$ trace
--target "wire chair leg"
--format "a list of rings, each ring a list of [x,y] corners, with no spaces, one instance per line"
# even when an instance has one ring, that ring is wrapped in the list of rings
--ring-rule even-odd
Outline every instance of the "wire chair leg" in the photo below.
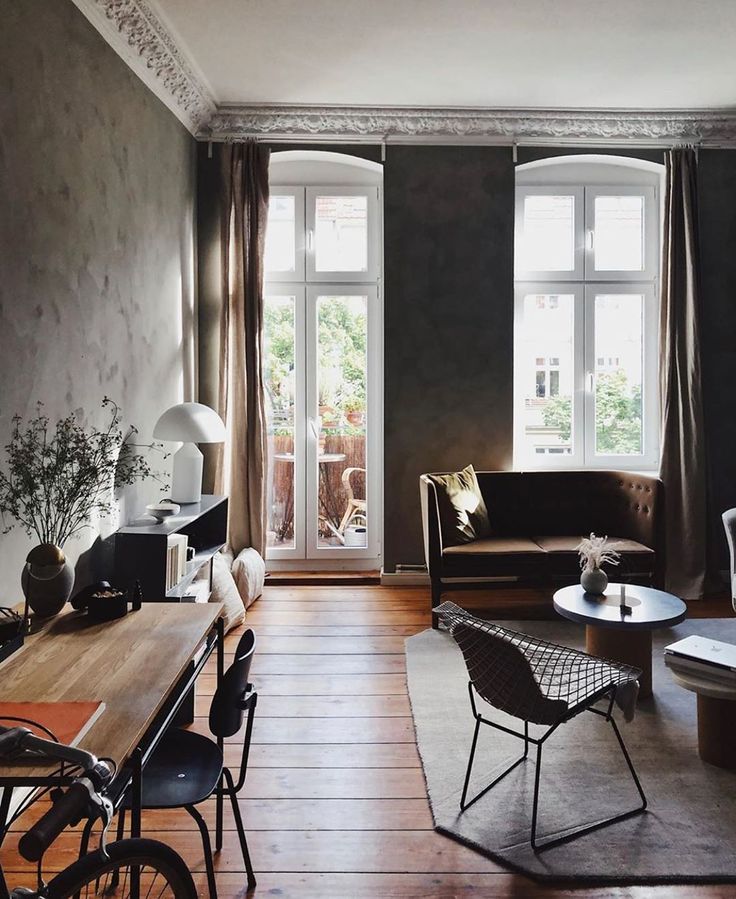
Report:
[[[641,805],[631,810],[576,829],[560,837],[554,838],[543,843],[537,842],[536,835],[541,774],[542,744],[538,744],[537,762],[534,791],[530,842],[533,850],[539,852],[570,841],[579,837],[627,819],[645,811],[647,807],[647,801],[640,782],[615,720],[612,716],[607,718],[613,729],[633,780],[641,799]]]
[[[471,775],[480,727],[483,721],[479,714],[476,718],[476,724],[470,753],[463,791],[460,803],[460,810],[464,811],[471,806],[485,795],[504,778],[519,765],[526,760],[528,753],[528,729],[525,727],[525,746],[523,755],[513,762],[497,776],[494,780],[481,790],[470,800],[466,801],[467,793]]]
[[[217,899],[217,891],[214,868],[213,856],[209,832],[206,823],[197,809],[193,806],[185,806],[186,810],[195,821],[200,831],[203,847],[204,856],[210,899]]]
[[[479,717],[476,717],[475,727],[471,747],[466,773],[463,790],[460,802],[460,808],[464,811],[467,806],[465,802],[467,794],[477,743],[481,721]]]
[[[635,811],[640,812],[646,810],[648,803],[639,779],[618,727],[612,716],[609,720],[616,736],[629,770],[638,792],[642,801],[641,807]]]
[[[241,814],[232,774],[226,766],[224,772],[228,787],[228,793],[231,800],[233,815],[238,833],[242,854],[246,868],[248,888],[253,889],[257,884],[251,861]]]
[[[536,832],[538,816],[539,796],[539,791],[541,778],[542,756],[542,744],[538,744],[537,748],[537,752],[534,789],[531,828],[531,836],[530,841],[533,849],[537,852]]]

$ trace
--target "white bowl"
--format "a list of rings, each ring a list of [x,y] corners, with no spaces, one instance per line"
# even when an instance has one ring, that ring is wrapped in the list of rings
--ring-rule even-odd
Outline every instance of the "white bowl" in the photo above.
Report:
[[[158,503],[153,503],[146,506],[146,512],[153,517],[160,523],[166,518],[178,514],[180,511],[180,506],[171,502],[160,502]]]

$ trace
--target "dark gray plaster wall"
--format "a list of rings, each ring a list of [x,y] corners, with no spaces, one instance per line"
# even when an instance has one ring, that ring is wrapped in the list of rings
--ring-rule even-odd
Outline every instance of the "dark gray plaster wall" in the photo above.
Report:
[[[728,564],[727,546],[720,517],[722,512],[736,505],[736,254],[736,155],[733,150],[700,150],[698,168],[702,319],[702,365],[709,489],[709,535],[710,561],[715,570],[724,570]]]
[[[198,369],[198,393],[199,401],[216,409],[219,407],[219,382],[222,304],[221,228],[220,163],[219,145],[200,143],[197,147],[197,227]],[[205,457],[203,481],[205,492],[214,491],[216,453],[215,444],[201,446]]]
[[[514,172],[510,148],[389,146],[384,171],[385,362],[384,367],[384,570],[393,571],[398,563],[423,563],[418,477],[424,471],[462,468],[470,462],[478,468],[503,469],[512,465],[513,333],[513,254]]]
[[[11,415],[31,413],[39,399],[52,419],[78,409],[87,421],[103,422],[100,403],[106,393],[122,405],[126,422],[134,422],[148,441],[157,416],[169,405],[191,395],[194,381],[194,304],[193,237],[195,190],[195,151],[193,138],[108,46],[70,0],[3,0],[0,34],[0,432],[0,446],[8,441]],[[22,561],[33,542],[17,529],[0,540],[0,580],[8,591],[0,600],[15,600]],[[158,487],[149,483],[125,498],[122,517],[135,513],[140,504],[159,496]],[[75,559],[97,535],[115,528],[114,522],[98,523],[91,532],[66,547]]]

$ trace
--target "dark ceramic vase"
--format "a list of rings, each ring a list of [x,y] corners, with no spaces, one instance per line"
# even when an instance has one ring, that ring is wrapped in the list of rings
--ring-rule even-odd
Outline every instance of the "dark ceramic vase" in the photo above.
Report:
[[[65,558],[61,564],[44,565],[27,562],[22,572],[21,581],[22,588],[31,610],[40,618],[47,618],[56,615],[61,611],[71,595],[73,589],[75,575],[73,566]]]

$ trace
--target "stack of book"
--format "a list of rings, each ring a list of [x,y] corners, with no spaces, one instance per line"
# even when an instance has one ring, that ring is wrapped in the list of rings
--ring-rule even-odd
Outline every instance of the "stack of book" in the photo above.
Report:
[[[690,675],[715,681],[736,687],[736,645],[722,642],[705,637],[692,635],[664,648],[664,662],[675,673],[686,677]]]
[[[188,539],[186,535],[176,533],[167,536],[166,590],[169,591],[179,583],[185,575],[187,568],[187,551]]]

